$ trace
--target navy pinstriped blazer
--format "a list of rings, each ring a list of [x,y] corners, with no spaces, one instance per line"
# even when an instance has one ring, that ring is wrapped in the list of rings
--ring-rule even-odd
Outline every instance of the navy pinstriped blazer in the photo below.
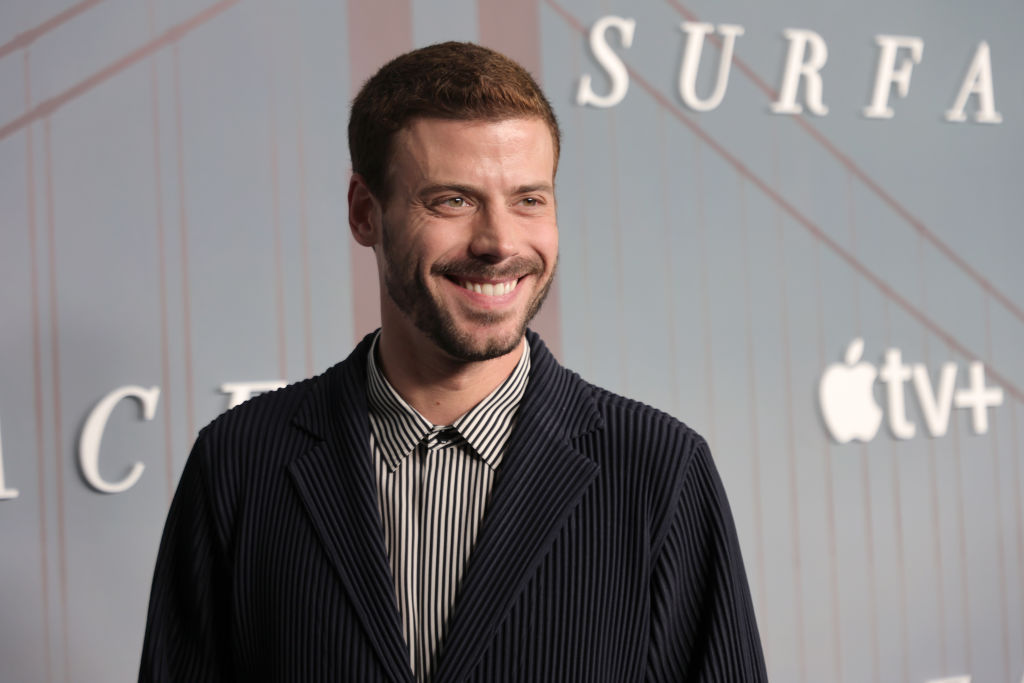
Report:
[[[668,415],[587,384],[555,361],[538,337],[529,332],[532,351],[532,377],[454,607],[433,681],[440,683],[459,681],[704,681],[753,682],[766,680],[763,658],[732,518],[706,444],[696,433]],[[365,388],[368,336],[347,359],[322,375],[257,398],[220,416],[200,433],[184,471],[167,520],[152,589],[139,681],[355,681],[412,681],[376,505]]]

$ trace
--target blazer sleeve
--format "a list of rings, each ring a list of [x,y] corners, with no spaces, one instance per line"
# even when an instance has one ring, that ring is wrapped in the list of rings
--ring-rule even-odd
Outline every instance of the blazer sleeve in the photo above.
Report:
[[[663,534],[655,539],[652,581],[652,618],[647,681],[735,682],[754,683],[768,681],[761,645],[734,524],[722,485],[706,445],[701,440],[684,467],[672,512]]]
[[[228,630],[226,603],[229,594],[224,545],[215,525],[215,511],[204,472],[204,449],[201,434],[187,462],[171,505],[160,546],[151,590],[148,616],[139,675],[140,682],[188,681],[198,683],[231,680],[228,664],[230,651],[225,639]]]

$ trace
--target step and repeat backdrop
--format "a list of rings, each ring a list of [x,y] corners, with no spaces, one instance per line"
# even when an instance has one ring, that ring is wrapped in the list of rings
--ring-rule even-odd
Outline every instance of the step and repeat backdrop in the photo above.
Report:
[[[348,105],[360,83],[389,57],[413,47],[449,39],[478,41],[516,57],[541,80],[565,129],[558,183],[561,253],[556,288],[535,325],[564,363],[598,384],[671,412],[707,436],[732,501],[772,681],[1017,683],[1024,675],[1024,213],[1023,5],[1018,1],[825,3],[809,0],[329,0],[288,4],[266,0],[6,0],[0,10],[0,679],[6,682],[129,681],[135,676],[153,564],[166,510],[196,431],[221,411],[255,393],[320,372],[347,355],[355,341],[378,324],[373,261],[349,237],[346,214]]]

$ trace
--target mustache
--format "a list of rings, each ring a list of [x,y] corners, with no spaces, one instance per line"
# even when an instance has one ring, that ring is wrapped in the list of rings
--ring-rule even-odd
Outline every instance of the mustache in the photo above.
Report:
[[[545,268],[539,258],[530,258],[518,256],[498,264],[493,264],[477,259],[467,259],[437,263],[432,266],[431,274],[452,277],[459,276],[487,280],[510,280],[533,274],[541,274]]]

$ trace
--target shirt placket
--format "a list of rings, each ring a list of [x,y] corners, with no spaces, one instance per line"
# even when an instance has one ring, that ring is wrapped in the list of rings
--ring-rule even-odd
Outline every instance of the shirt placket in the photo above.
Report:
[[[433,653],[439,645],[444,629],[444,616],[447,610],[437,593],[437,582],[443,579],[437,571],[451,568],[449,558],[442,558],[441,554],[446,546],[446,539],[439,537],[444,532],[439,527],[443,517],[441,497],[448,483],[437,480],[445,469],[440,461],[456,436],[451,428],[435,427],[418,444],[416,452],[420,474],[418,481],[417,501],[419,549],[417,560],[417,596],[420,607],[417,623],[417,681],[427,681],[431,676],[430,666],[434,659]]]

